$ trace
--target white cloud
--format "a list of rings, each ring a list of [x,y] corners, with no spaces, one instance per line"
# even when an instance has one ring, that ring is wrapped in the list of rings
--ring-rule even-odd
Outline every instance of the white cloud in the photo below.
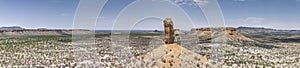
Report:
[[[249,17],[245,18],[242,18],[234,20],[229,20],[230,22],[237,23],[262,23],[265,19],[264,18],[254,17]]]
[[[236,1],[241,1],[242,2],[247,0],[233,0]]]
[[[208,0],[192,0],[198,4],[203,5],[209,3]]]
[[[240,2],[253,1],[258,1],[256,0],[234,0],[232,1]]]
[[[279,29],[283,29],[292,30],[290,29],[298,30],[300,29],[298,25],[300,24],[295,21],[293,22],[280,21],[276,20],[271,20],[263,18],[255,17],[246,17],[248,18],[233,19],[229,19],[226,23],[227,26],[234,27],[244,26],[249,27],[261,27],[270,28]]]
[[[265,27],[265,23],[266,25],[265,21],[266,22],[264,18],[254,17],[247,17],[245,18],[233,19],[229,19],[226,23],[227,26],[234,27],[244,26],[249,27]]]
[[[260,23],[264,21],[266,19],[262,18],[254,17],[249,17],[244,19],[243,18],[243,22],[248,23]]]
[[[206,0],[168,0],[175,3],[179,5],[195,5],[199,4],[200,5],[204,5],[208,3],[210,1]]]

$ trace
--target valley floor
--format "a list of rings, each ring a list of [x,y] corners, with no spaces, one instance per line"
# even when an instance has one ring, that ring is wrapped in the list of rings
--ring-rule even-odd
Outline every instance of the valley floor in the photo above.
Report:
[[[95,67],[121,67],[126,66],[123,61],[118,62],[117,60],[124,60],[123,54],[128,54],[124,56],[131,58],[144,54],[164,44],[159,36],[142,37],[138,36],[134,37],[130,37],[129,43],[128,47],[124,47],[120,49],[113,46],[122,45],[117,43],[112,44],[112,38],[105,36],[101,36],[96,38],[96,44],[84,43],[72,43],[72,37],[68,36],[19,36],[17,37],[0,37],[0,68],[3,67],[5,68],[10,67],[85,67],[84,63],[85,64],[95,64],[94,68]],[[220,47],[221,50],[212,49],[215,44],[207,43],[199,43],[195,42],[185,43],[182,42],[181,46],[196,53],[200,55],[207,55],[208,59],[214,59],[218,58],[222,64],[222,67],[234,67],[238,68],[243,67],[251,67],[249,68],[258,67],[286,67],[291,68],[296,67],[300,67],[300,42],[287,43],[281,42],[268,43],[264,43],[264,45],[269,45],[276,46],[273,48],[266,48],[255,45],[251,43],[243,44],[233,44],[229,43]]]

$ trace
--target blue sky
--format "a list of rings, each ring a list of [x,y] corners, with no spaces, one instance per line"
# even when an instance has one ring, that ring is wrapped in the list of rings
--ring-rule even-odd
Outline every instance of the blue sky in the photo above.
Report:
[[[263,27],[281,29],[300,29],[300,0],[218,0],[221,9],[226,23],[225,24],[226,26],[235,27],[243,26],[256,27]],[[80,0],[0,0],[0,26],[21,26],[27,28],[37,28],[68,29],[72,28],[74,16],[78,5]],[[164,2],[155,4],[157,5],[151,7],[152,2],[148,2],[146,8],[138,9],[139,7],[132,8],[130,13],[123,17],[121,11],[127,6],[136,0],[109,0],[104,7],[98,19],[97,24],[95,28],[101,30],[108,30],[112,29],[114,23],[116,18],[121,15],[122,20],[131,20],[135,17],[141,17],[138,15],[149,14],[153,14],[149,12],[156,12],[152,15],[163,15],[167,11],[174,16],[176,20],[173,22],[189,22],[183,19],[181,21],[182,14],[178,14],[177,11],[182,12],[178,8],[181,8],[191,19],[193,24],[194,23],[193,27],[209,27],[209,23],[207,23],[207,20],[200,7],[197,6],[189,0],[171,0],[172,2],[177,4],[177,8],[173,8],[171,4],[165,6]],[[142,22],[134,27],[134,29],[145,29],[149,30],[154,29],[162,29],[161,20],[155,19],[149,19]],[[149,10],[144,13],[133,13],[144,10],[151,9],[155,8],[157,10],[149,11]],[[205,0],[195,0],[198,1],[203,2],[202,6],[206,6]],[[178,26],[191,26],[189,25],[183,25],[179,24]],[[162,0],[152,0],[155,1],[164,1]],[[121,23],[127,24],[127,22],[123,22]],[[163,7],[157,7],[161,5]],[[169,6],[171,8],[165,8]],[[175,12],[169,12],[173,10]]]

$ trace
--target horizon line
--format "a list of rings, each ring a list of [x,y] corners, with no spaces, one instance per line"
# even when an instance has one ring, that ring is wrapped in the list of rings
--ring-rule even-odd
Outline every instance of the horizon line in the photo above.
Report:
[[[0,28],[6,27],[10,28],[8,27],[15,27],[19,28],[19,27],[23,29],[33,29],[34,31],[34,29],[38,30],[38,29],[53,30],[61,30],[59,29],[64,30],[114,30],[112,29],[83,29],[85,28],[80,29],[76,28],[77,29],[69,28],[49,28],[45,27],[37,28],[25,28],[21,26],[0,26]],[[256,28],[270,29],[279,30],[300,30],[300,28],[296,29],[292,28],[293,29],[286,29],[282,28],[284,29],[276,28],[269,27],[257,26],[240,26],[236,27],[230,26],[224,26],[227,27],[240,28],[241,27]],[[164,30],[162,29],[132,29],[135,30]],[[196,28],[217,28],[215,27],[193,27]]]

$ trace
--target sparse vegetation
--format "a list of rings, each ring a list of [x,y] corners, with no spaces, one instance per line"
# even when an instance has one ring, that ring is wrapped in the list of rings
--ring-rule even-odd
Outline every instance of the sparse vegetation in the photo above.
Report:
[[[221,49],[222,52],[219,52],[224,61],[220,63],[229,67],[251,67],[249,68],[258,67],[283,67],[288,66],[295,67],[299,67],[300,61],[299,56],[300,58],[300,44],[298,40],[300,37],[297,35],[283,35],[277,36],[273,35],[265,36],[270,34],[257,35],[249,34],[242,34],[246,36],[243,37],[235,33],[231,33],[233,34],[228,34],[230,40]],[[72,43],[72,35],[38,35],[34,36],[0,36],[0,67],[7,66],[18,66],[29,67],[31,64],[35,67],[44,67],[39,65],[49,66],[54,65],[55,67],[74,66],[79,62],[85,62],[82,60],[77,60],[74,58],[76,53],[74,47],[71,43]],[[163,44],[163,34],[155,33],[131,33],[129,36],[129,46],[124,48],[128,48],[133,57],[140,56],[147,53]],[[96,53],[100,63],[104,67],[123,67],[122,63],[117,61],[119,57],[114,54],[115,53],[111,48],[111,40],[110,36],[113,36],[107,32],[103,34],[98,34],[94,35],[96,37],[96,46],[89,48]],[[207,55],[209,59],[207,60],[210,62],[213,56],[217,54],[212,52],[212,45],[215,45],[215,43],[203,42],[204,41],[212,40],[214,38],[203,40],[198,40],[202,38],[195,35],[191,35],[187,34],[185,35],[181,35],[181,42],[182,42],[181,46],[198,54],[203,56]],[[75,36],[79,38],[85,38],[93,36],[93,35],[87,36],[79,36]],[[82,42],[82,47],[90,47],[85,45],[90,44],[87,43]],[[124,45],[121,43],[128,43],[124,41],[120,41],[121,44],[117,45]],[[86,56],[86,54],[80,54],[80,56]],[[250,42],[248,41],[252,39],[255,41]],[[208,36],[207,34],[202,36]],[[170,66],[174,66],[173,64]],[[198,65],[200,67],[202,66]]]

